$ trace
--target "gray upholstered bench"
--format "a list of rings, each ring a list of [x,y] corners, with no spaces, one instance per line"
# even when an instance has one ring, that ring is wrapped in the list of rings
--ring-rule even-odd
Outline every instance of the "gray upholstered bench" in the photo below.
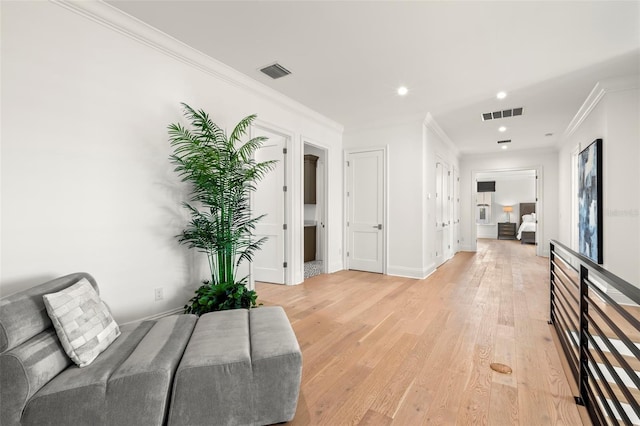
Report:
[[[301,350],[284,311],[281,307],[262,307],[257,309],[214,312],[201,316],[183,356],[175,376],[169,421],[173,425],[260,425],[292,421],[296,411],[302,368]]]
[[[42,295],[60,291],[86,278],[97,291],[96,281],[88,274],[78,273],[62,277],[4,298],[0,299],[0,424],[4,426],[23,425],[156,425],[267,424],[292,420],[296,410],[301,374],[301,354],[295,335],[283,310],[278,307],[263,307],[252,310],[231,310],[203,315],[200,319],[193,315],[176,315],[153,321],[143,321],[120,326],[120,336],[87,366],[79,367],[72,362],[63,349],[45,309]]]

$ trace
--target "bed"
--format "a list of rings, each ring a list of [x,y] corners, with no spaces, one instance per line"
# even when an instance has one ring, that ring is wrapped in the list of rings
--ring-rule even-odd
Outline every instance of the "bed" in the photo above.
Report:
[[[537,228],[536,207],[536,203],[520,203],[520,207],[519,214],[520,214],[519,227],[517,233],[517,239],[521,241],[522,244],[536,244],[536,232]]]

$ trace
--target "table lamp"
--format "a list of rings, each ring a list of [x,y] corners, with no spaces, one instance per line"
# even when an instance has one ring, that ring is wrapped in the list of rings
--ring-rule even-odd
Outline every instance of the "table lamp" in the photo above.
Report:
[[[511,206],[504,206],[503,208],[503,212],[507,213],[507,223],[510,223],[510,214],[513,210],[513,207]]]

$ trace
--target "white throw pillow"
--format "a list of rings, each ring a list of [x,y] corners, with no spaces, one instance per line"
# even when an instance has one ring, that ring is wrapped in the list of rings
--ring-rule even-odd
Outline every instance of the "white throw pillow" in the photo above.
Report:
[[[80,367],[87,366],[120,335],[120,330],[107,307],[89,282],[84,278],[75,284],[61,291],[43,296],[44,301],[48,314],[52,321],[64,349],[68,356]]]
[[[534,218],[529,214],[522,216],[522,222],[525,223],[530,222],[534,222]]]

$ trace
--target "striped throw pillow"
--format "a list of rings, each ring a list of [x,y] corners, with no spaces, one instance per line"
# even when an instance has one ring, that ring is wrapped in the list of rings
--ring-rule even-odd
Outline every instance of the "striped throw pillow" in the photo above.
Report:
[[[84,278],[75,284],[61,291],[43,296],[44,301],[48,314],[52,321],[60,341],[67,355],[80,367],[87,366],[120,335],[120,331],[108,308],[88,281]]]

